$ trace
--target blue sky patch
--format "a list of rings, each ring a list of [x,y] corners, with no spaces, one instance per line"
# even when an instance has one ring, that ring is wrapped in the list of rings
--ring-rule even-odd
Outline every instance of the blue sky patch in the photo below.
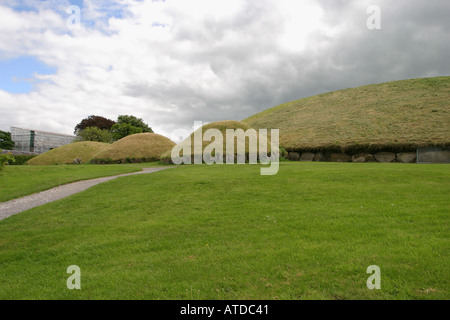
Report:
[[[0,60],[0,89],[12,93],[29,93],[37,83],[41,81],[35,78],[35,74],[52,74],[56,72],[56,69],[48,66],[34,57],[27,56],[5,60]]]
[[[89,28],[95,28],[104,24],[112,17],[120,19],[125,17],[127,10],[127,5],[111,1],[93,1],[94,6],[100,15],[95,17],[98,20],[92,20],[86,17],[89,17],[88,11],[92,9],[82,0],[70,0],[54,2],[45,0],[17,0],[9,6],[14,10],[18,12],[25,11],[30,11],[37,12],[42,9],[52,10],[60,15],[64,18],[69,18],[71,13],[67,14],[67,9],[72,5],[78,6],[81,10],[81,24]]]

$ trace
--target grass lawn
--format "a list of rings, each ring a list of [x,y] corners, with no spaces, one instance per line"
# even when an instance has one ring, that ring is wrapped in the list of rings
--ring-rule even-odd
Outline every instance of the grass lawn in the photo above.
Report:
[[[13,199],[49,189],[66,183],[95,178],[139,171],[144,167],[149,167],[157,165],[159,163],[148,163],[146,164],[112,165],[97,166],[91,165],[62,165],[34,166],[30,165],[18,166],[6,166],[0,173],[0,202],[4,202]]]
[[[247,165],[183,166],[155,173],[121,178],[102,184],[70,197],[11,217],[0,222],[0,299],[449,299],[449,223],[450,165],[320,163],[282,162],[278,176],[260,176],[259,167]],[[81,268],[81,290],[68,290],[66,268],[75,264]],[[368,290],[366,268],[377,264],[381,269],[381,290]]]

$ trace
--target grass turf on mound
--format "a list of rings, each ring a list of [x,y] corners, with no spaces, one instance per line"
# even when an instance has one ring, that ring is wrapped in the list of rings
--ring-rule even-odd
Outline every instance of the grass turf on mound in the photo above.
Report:
[[[97,142],[87,141],[81,142],[76,142],[53,149],[29,160],[27,164],[34,165],[44,165],[67,164],[72,164],[75,159],[81,159],[83,163],[88,162],[92,157],[94,155],[103,150],[109,146],[109,144]]]
[[[438,77],[390,82],[331,92],[291,102],[261,112],[242,121],[255,128],[280,129],[280,145],[289,150],[321,150],[332,149],[345,151],[352,148],[370,150],[392,149],[397,150],[427,146],[450,145],[450,77]]]
[[[282,163],[278,175],[264,177],[259,174],[260,166],[245,165],[241,166],[183,166],[152,174],[121,178],[94,187],[74,196],[11,217],[0,222],[0,299],[304,299],[449,299],[449,217],[450,167],[446,165],[302,163]],[[368,290],[366,269],[373,264],[381,267],[381,290]],[[81,290],[69,290],[65,284],[69,276],[66,272],[69,265],[78,265],[81,271]]]
[[[122,139],[117,141],[102,151],[92,157],[91,162],[95,163],[122,162],[132,161],[136,159],[141,161],[156,161],[160,159],[162,154],[167,151],[172,149],[175,145],[171,140],[161,135],[153,133],[142,133],[128,136]]]
[[[210,129],[215,129],[219,130],[222,134],[223,140],[223,146],[222,155],[226,154],[226,149],[227,137],[226,133],[227,129],[237,130],[241,129],[245,132],[250,129],[253,129],[247,124],[239,121],[229,120],[224,121],[219,121],[210,123],[205,125],[198,129],[187,138],[178,145],[180,147],[185,146],[187,150],[190,143],[191,155],[195,155],[194,148],[194,136],[196,132],[202,132],[202,138],[206,131]],[[202,152],[214,141],[206,141],[203,138],[202,145]],[[161,157],[162,160],[171,158],[171,149],[164,153]],[[245,153],[248,154],[249,150],[249,141],[248,137],[245,141]],[[243,141],[235,138],[235,143],[234,145],[235,155],[237,152],[238,141]],[[267,148],[269,152],[271,150],[270,143],[270,139],[267,139]],[[258,131],[256,137],[264,139],[264,136],[259,136]],[[181,156],[184,154],[182,150],[179,155]]]

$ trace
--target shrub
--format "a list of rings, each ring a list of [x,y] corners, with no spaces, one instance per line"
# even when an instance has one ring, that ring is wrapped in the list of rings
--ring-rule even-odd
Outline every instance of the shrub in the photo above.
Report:
[[[12,156],[8,154],[0,154],[0,172],[3,169],[5,165],[10,165],[8,164],[13,163],[15,162],[15,158]]]
[[[28,161],[33,158],[37,156],[35,155],[16,155],[14,156],[15,162],[9,164],[12,165],[23,165],[27,164]]]
[[[114,160],[110,158],[95,158],[90,160],[89,163],[94,164],[117,164],[134,163],[138,163],[155,162],[159,161],[159,157],[143,157],[139,158],[130,158]]]
[[[280,160],[283,159],[287,159],[288,157],[288,153],[286,149],[284,147],[280,146],[279,149]]]

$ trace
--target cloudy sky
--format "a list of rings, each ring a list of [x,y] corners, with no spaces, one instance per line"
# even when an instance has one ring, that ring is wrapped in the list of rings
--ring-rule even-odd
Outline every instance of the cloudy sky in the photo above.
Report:
[[[258,112],[282,103],[325,92],[380,82],[450,74],[450,18],[450,0],[163,0],[0,0],[0,130],[8,130],[13,126],[72,134],[76,124],[89,115],[99,115],[115,120],[120,114],[130,114],[143,118],[155,131],[176,141],[184,130],[191,131],[194,121],[241,120]],[[373,5],[381,10],[378,21]]]

